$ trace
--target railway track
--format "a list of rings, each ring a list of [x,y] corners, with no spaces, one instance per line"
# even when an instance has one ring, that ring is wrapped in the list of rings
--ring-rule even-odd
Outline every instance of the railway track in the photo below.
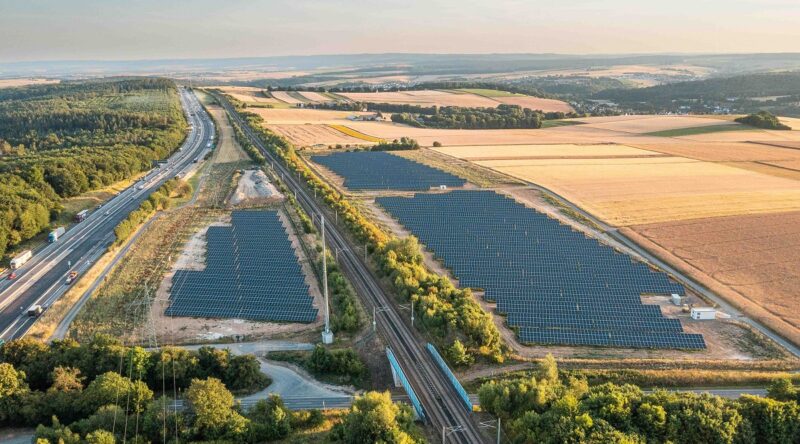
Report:
[[[340,251],[339,264],[369,309],[377,307],[377,328],[397,358],[405,374],[420,400],[428,423],[445,442],[468,443],[487,443],[487,438],[482,435],[474,418],[459,401],[457,393],[423,346],[425,342],[400,314],[399,310],[378,283],[377,279],[335,224],[329,222],[325,227],[329,246]],[[309,215],[320,214],[332,220],[330,209],[316,202],[290,170],[264,146],[261,140],[241,118],[227,101],[219,95],[214,95],[251,141],[271,163],[289,189],[296,193],[297,200]]]

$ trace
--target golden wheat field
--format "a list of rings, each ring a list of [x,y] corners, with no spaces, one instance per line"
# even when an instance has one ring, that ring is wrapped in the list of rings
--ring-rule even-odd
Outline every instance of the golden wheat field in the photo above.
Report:
[[[369,115],[373,113],[326,110],[318,110],[302,108],[253,108],[247,110],[262,117],[266,123],[273,124],[305,124],[309,123],[314,124],[322,123],[331,124],[348,124],[351,122],[346,118],[353,115]]]
[[[436,151],[465,160],[478,161],[510,159],[569,158],[616,157],[664,156],[660,153],[616,144],[528,144],[526,145],[491,145],[459,146],[432,148]]]
[[[623,226],[710,217],[800,210],[800,187],[796,181],[757,173],[744,169],[679,157],[656,157],[652,158],[586,159],[573,160],[567,159],[496,160],[480,161],[475,163],[547,187],[613,225]]]
[[[370,144],[370,142],[345,134],[325,124],[283,125],[277,124],[273,125],[267,124],[266,128],[288,139],[294,145],[298,147],[305,147],[317,145],[334,145],[338,144],[347,145],[361,145]]]

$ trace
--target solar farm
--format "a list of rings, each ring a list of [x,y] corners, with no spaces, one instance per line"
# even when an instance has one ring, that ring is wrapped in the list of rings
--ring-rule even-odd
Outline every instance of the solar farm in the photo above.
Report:
[[[418,191],[428,190],[433,187],[437,188],[443,185],[449,187],[461,187],[467,182],[463,179],[445,172],[389,153],[379,151],[377,152],[342,152],[325,155],[312,156],[311,160],[329,169],[344,179],[344,186],[350,190],[362,190],[366,191],[385,190]]]
[[[706,349],[702,335],[684,333],[679,320],[664,317],[659,306],[643,304],[640,297],[647,294],[684,294],[684,287],[671,281],[666,274],[653,271],[647,266],[551,218],[492,191],[475,191],[457,190],[446,193],[416,194],[412,197],[377,197],[376,202],[419,238],[457,277],[461,286],[484,290],[484,299],[496,302],[498,312],[507,314],[507,324],[516,329],[521,342],[552,345],[605,346],[632,348]]]
[[[169,305],[165,312],[166,316],[243,319],[257,321],[290,322],[310,323],[317,319],[318,309],[313,307],[313,301],[297,258],[277,211],[233,211],[230,226],[209,226],[206,236],[207,248],[205,269],[201,271],[191,270],[178,270],[173,277]]]

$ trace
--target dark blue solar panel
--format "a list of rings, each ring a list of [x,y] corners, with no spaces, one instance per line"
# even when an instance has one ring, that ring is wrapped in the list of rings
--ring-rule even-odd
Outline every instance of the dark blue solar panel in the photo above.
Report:
[[[342,152],[325,155],[316,155],[311,158],[314,162],[326,167],[344,179],[344,186],[351,190],[425,190],[443,185],[450,187],[459,187],[465,185],[465,180],[437,169],[385,152]]]
[[[529,343],[655,348],[702,349],[706,347],[701,335],[684,333],[679,320],[665,318],[658,306],[642,304],[641,294],[684,294],[684,289],[667,276],[557,221],[494,192],[458,190],[446,193],[418,194],[413,197],[378,197],[377,202],[414,233],[453,273],[461,286],[484,290],[485,299],[497,302],[497,311],[508,315],[507,324],[518,329],[520,341]]]
[[[178,316],[244,319],[266,321],[297,322],[313,322],[317,317],[318,309],[313,307],[303,272],[284,228],[276,211],[238,211],[232,213],[232,226],[209,226],[206,236],[207,243],[206,266],[204,271],[178,270],[173,277],[170,293],[170,304],[166,311],[167,316]]]

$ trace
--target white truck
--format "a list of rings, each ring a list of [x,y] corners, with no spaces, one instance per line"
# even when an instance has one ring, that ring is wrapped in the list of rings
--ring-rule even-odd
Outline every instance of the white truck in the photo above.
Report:
[[[44,312],[44,308],[40,305],[36,304],[33,304],[27,311],[27,313],[29,317],[38,317]]]
[[[66,232],[64,227],[57,227],[57,228],[50,232],[48,236],[48,240],[51,244],[52,243],[56,242],[60,237],[62,235]]]
[[[25,250],[25,251],[13,258],[10,262],[10,268],[15,270],[21,267],[31,259],[33,255],[31,250]]]

